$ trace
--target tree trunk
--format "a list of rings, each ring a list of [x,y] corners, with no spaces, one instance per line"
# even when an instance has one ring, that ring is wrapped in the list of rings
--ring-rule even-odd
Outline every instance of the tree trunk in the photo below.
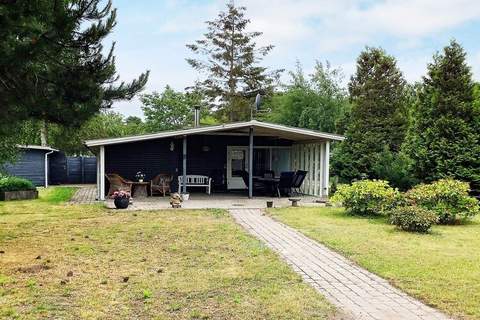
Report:
[[[41,146],[48,146],[47,137],[48,133],[47,122],[44,120],[41,122],[40,135]]]

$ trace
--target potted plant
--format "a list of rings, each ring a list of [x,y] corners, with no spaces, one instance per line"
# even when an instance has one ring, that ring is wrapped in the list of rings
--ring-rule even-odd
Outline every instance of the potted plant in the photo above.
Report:
[[[143,182],[145,178],[145,174],[140,171],[138,171],[135,176],[138,181],[139,182]]]
[[[116,191],[114,192],[112,198],[113,196],[115,207],[118,209],[125,209],[128,207],[130,200],[130,193],[126,191],[120,190],[121,191]]]

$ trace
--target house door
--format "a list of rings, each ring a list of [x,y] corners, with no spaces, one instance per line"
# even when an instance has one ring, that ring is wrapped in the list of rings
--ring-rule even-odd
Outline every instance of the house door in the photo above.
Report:
[[[233,147],[228,146],[227,149],[227,189],[246,189],[247,187],[244,182],[241,175],[241,171],[248,171],[248,147]]]

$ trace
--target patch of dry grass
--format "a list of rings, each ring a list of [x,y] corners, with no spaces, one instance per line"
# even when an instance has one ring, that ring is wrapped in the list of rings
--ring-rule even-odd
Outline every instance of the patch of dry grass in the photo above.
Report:
[[[222,211],[157,211],[133,212],[109,210],[96,206],[53,205],[47,201],[0,203],[0,267],[0,317],[27,319],[50,318],[75,319],[109,319],[130,318],[153,319],[301,319],[314,318],[323,319],[333,317],[334,311],[324,298],[307,285],[273,253],[258,241],[247,235]]]
[[[434,225],[429,234],[418,234],[401,231],[388,223],[386,218],[367,218],[348,215],[340,208],[286,208],[269,211],[274,217],[347,256],[369,270],[378,274],[387,279],[396,286],[417,297],[429,304],[462,319],[480,319],[480,217],[463,225],[447,226]]]

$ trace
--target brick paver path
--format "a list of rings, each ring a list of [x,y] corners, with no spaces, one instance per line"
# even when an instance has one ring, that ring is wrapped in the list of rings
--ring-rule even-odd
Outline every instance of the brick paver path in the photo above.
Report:
[[[269,247],[281,255],[286,262],[310,284],[320,292],[331,302],[354,319],[386,319],[390,320],[403,319],[407,320],[428,319],[448,319],[445,315],[411,297],[390,285],[387,281],[356,265],[341,255],[310,239],[299,232],[263,214],[261,209],[231,209],[230,211],[236,221],[252,234],[261,240]]]
[[[79,188],[72,197],[69,202],[71,204],[92,204],[97,203],[96,196],[96,186],[94,185],[86,185],[79,187]]]

